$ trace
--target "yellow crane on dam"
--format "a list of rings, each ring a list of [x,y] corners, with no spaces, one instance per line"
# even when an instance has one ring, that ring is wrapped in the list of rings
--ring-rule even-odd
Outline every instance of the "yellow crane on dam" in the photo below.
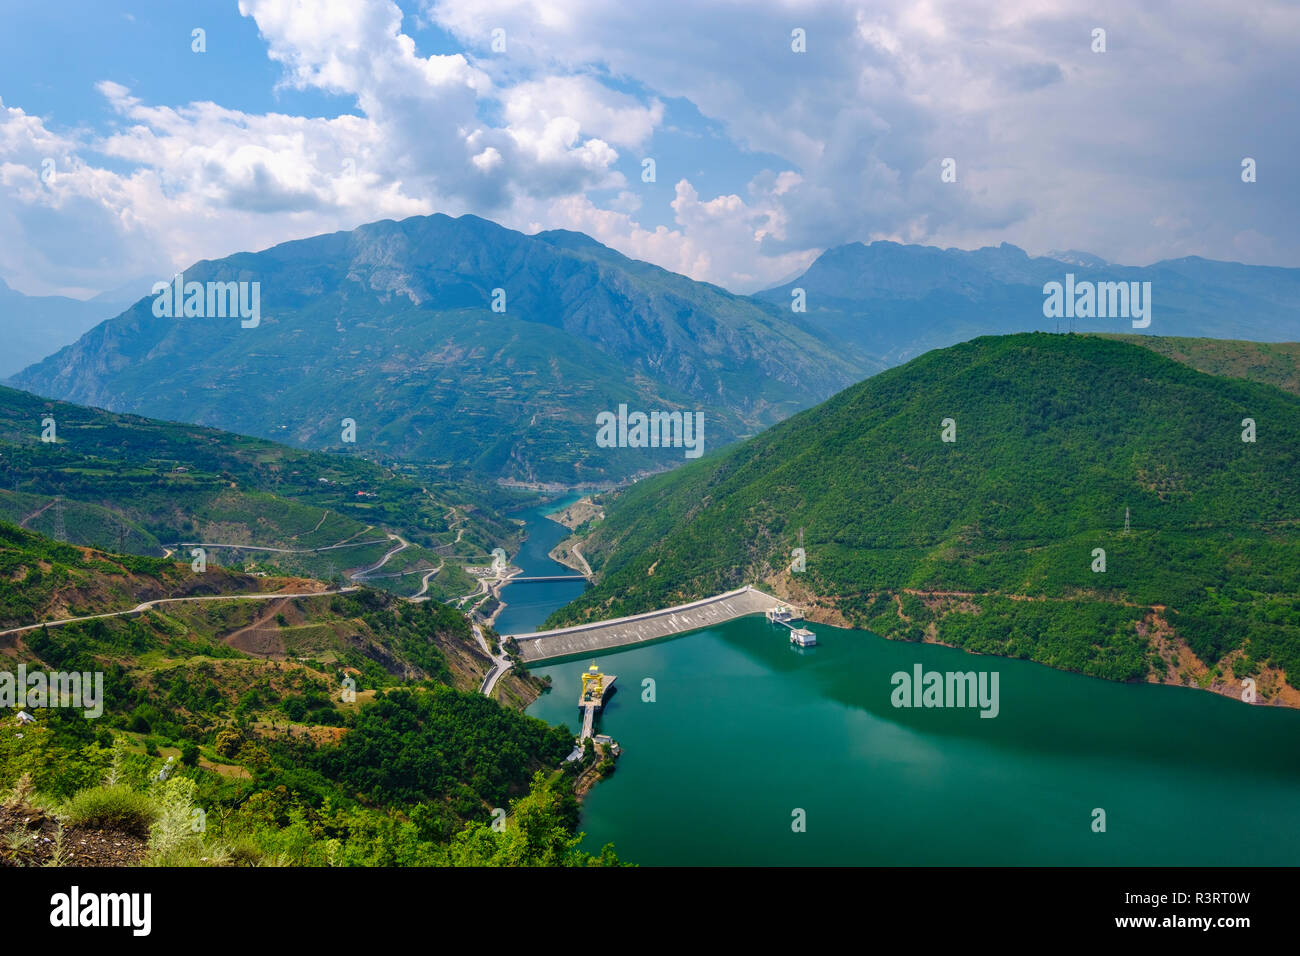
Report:
[[[603,706],[604,700],[616,679],[616,675],[607,675],[600,672],[597,664],[593,662],[586,672],[581,675],[582,689],[579,702],[584,718],[580,740],[593,736],[595,712]]]
[[[600,703],[603,698],[604,674],[600,673],[597,665],[594,661],[585,673],[581,674],[582,689],[580,706],[585,706],[590,703]]]

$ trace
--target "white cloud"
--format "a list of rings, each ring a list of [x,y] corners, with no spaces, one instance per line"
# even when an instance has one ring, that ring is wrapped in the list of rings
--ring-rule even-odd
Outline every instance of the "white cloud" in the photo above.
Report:
[[[801,175],[801,183],[782,197],[786,228],[763,243],[766,254],[886,237],[964,246],[1013,241],[1037,251],[1064,245],[1093,249],[1113,260],[1138,262],[1184,254],[1232,256],[1246,234],[1260,261],[1294,265],[1300,256],[1300,199],[1281,173],[1297,150],[1295,47],[1300,37],[1300,8],[1281,0],[1266,0],[1240,16],[1225,16],[1218,3],[1162,2],[1137,7],[1119,0],[1043,0],[1009,5],[988,0],[880,0],[865,8],[853,2],[676,4],[669,10],[593,0],[566,0],[563,18],[537,0],[430,0],[429,16],[473,48],[491,24],[512,35],[512,58],[549,72],[573,72],[595,66],[666,96],[687,98],[745,148],[775,154]],[[1271,155],[1279,178],[1243,194],[1235,169],[1241,155]],[[950,155],[958,160],[959,182],[940,186],[937,161]],[[807,54],[794,54],[788,44],[794,26],[807,31]],[[1091,52],[1091,29],[1108,28],[1108,53]],[[772,275],[776,264],[758,261],[754,269]]]
[[[633,149],[641,148],[663,120],[664,106],[658,99],[645,106],[632,97],[616,92],[586,76],[550,76],[539,80],[520,83],[506,91],[503,96],[505,117],[512,130],[533,132],[558,119],[573,120],[577,127],[613,145]]]
[[[383,218],[433,212],[478,213],[517,228],[578,228],[632,256],[743,291],[783,279],[828,246],[876,237],[964,246],[1013,241],[1035,251],[1071,246],[1130,263],[1191,253],[1294,265],[1300,254],[1300,199],[1284,178],[1297,150],[1295,44],[1300,34],[1300,10],[1279,0],[1258,2],[1248,16],[1225,18],[1213,4],[1163,2],[1139,8],[1113,0],[1042,0],[1009,6],[989,0],[882,0],[865,9],[847,0],[659,4],[656,8],[594,0],[436,0],[424,15],[464,44],[461,53],[421,55],[392,0],[240,0],[289,86],[324,91],[355,101],[357,113],[322,118],[247,111],[214,102],[148,103],[119,83],[98,84],[113,126],[108,133],[69,132],[16,106],[0,107],[0,228],[22,240],[0,246],[0,273],[33,291],[109,288],[125,274],[175,269],[192,261]],[[628,182],[617,166],[653,154],[671,104],[681,98],[720,126],[731,144],[708,153],[708,178],[672,176],[671,226],[645,227],[661,194]],[[726,150],[777,157],[758,175],[735,176]],[[1260,183],[1241,185],[1237,165],[1246,154],[1260,161]],[[1108,27],[1108,53],[1090,52],[1090,31],[1098,23]],[[938,181],[943,157],[957,159],[958,183]],[[790,51],[792,28],[807,30],[807,54]],[[508,53],[490,50],[492,29],[506,29]],[[41,181],[41,161],[55,160],[55,181]]]

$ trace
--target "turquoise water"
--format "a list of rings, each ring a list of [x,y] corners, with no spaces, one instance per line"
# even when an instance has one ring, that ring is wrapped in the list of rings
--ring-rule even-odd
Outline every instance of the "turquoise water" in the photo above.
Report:
[[[886,641],[870,633],[813,625],[820,643],[813,649],[792,649],[785,630],[753,616],[668,641],[601,655],[602,670],[618,675],[618,687],[598,725],[625,749],[614,774],[586,797],[582,826],[589,851],[611,841],[623,859],[644,864],[1289,865],[1300,863],[1300,711],[1253,706],[1192,689],[1104,682],[1026,662],[971,655],[949,648]],[[936,671],[997,671],[1000,713],[990,720],[973,708],[894,708],[891,675],[919,664]],[[555,684],[528,712],[549,721],[577,727],[576,702],[584,660],[536,668]],[[530,630],[547,600],[569,599],[541,583],[530,586]],[[1093,832],[1094,809],[1105,810],[1106,832]],[[795,810],[805,814],[806,832],[792,832]],[[642,699],[645,679],[653,680],[654,702]]]
[[[499,634],[523,633],[536,630],[551,612],[578,597],[587,588],[584,581],[568,582],[526,582],[510,584],[501,591],[506,606],[497,617],[494,626]],[[549,551],[569,534],[566,528],[544,516],[577,500],[581,496],[574,494],[547,505],[540,505],[512,516],[525,520],[528,533],[519,553],[512,558],[512,563],[522,568],[527,576],[577,573],[549,557]]]

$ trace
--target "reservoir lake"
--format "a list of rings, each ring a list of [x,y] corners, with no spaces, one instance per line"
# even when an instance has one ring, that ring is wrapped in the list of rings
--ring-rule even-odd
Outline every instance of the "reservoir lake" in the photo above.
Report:
[[[618,676],[616,689],[596,725],[624,748],[616,770],[585,797],[581,827],[589,852],[611,841],[622,859],[644,865],[1294,865],[1300,862],[1300,711],[1253,705],[1195,689],[1102,681],[1024,661],[976,655],[940,646],[888,641],[870,633],[815,624],[816,648],[791,648],[787,630],[754,616],[668,640],[601,654],[600,669]],[[999,715],[981,719],[979,708],[895,708],[891,676],[921,664],[925,671],[998,673]],[[582,593],[584,582],[536,582],[507,586],[496,629],[503,634],[536,630],[549,613]],[[587,657],[533,667],[554,684],[527,712],[577,731],[579,675],[593,660]],[[578,496],[522,513],[530,534],[515,562],[529,574],[571,573],[547,554],[568,532],[544,516]],[[1094,830],[1098,809],[1105,812],[1105,832]],[[791,828],[799,812],[806,823],[803,833]]]

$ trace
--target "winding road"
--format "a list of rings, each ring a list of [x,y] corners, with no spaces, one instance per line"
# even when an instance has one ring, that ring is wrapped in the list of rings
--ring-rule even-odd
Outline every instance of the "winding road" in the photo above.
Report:
[[[15,634],[47,627],[57,627],[72,623],[125,616],[136,616],[158,605],[173,603],[232,600],[265,600],[315,597],[347,593],[360,590],[354,586],[332,590],[309,592],[287,592],[248,594],[233,594],[164,598],[141,603],[128,610],[42,622],[4,630],[0,630],[0,636]]]
[[[398,536],[390,534],[387,539],[376,539],[367,541],[344,543],[317,548],[303,549],[292,549],[225,543],[183,542],[163,546],[165,550],[173,550],[183,548],[219,548],[293,554],[307,554],[382,543]]]
[[[493,668],[485,675],[480,687],[480,691],[484,696],[491,697],[494,688],[498,681],[513,665],[509,659],[503,656],[499,657],[493,654],[479,626],[476,622],[471,621],[473,632],[482,649],[493,660]]]
[[[362,582],[382,567],[396,554],[410,546],[408,542],[399,535],[388,532],[387,539],[399,542],[398,546],[385,553],[379,562],[369,568],[355,572],[349,576],[351,581]]]
[[[127,616],[137,616],[155,606],[172,603],[226,600],[265,600],[313,597],[347,593],[359,590],[358,585],[373,577],[385,577],[374,573],[382,568],[397,554],[410,547],[410,543],[397,534],[389,532],[384,539],[345,543],[309,549],[293,549],[223,543],[197,542],[180,542],[164,547],[165,557],[170,557],[176,550],[184,548],[221,548],[291,554],[308,554],[395,541],[397,545],[385,553],[376,564],[348,575],[356,585],[318,592],[211,595],[157,599],[139,604],[128,610],[46,621],[0,631],[0,637],[51,627],[58,627],[73,623]],[[479,625],[471,620],[474,634],[482,650],[494,663],[481,682],[480,689],[485,696],[490,696],[498,681],[513,665],[507,657],[494,655]],[[445,565],[444,559],[438,567],[424,572],[420,589],[415,595],[403,599],[414,604],[430,600],[427,594],[430,580],[442,570]],[[491,593],[491,583],[482,579],[475,594],[485,591]],[[420,568],[400,574],[419,573]],[[463,596],[462,601],[474,595]]]

